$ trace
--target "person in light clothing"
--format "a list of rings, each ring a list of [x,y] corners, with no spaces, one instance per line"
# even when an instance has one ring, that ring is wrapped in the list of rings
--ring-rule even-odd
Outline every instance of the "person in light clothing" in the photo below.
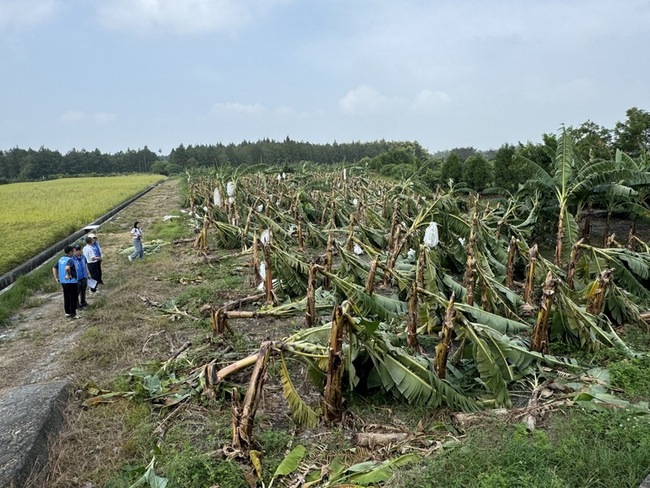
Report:
[[[135,249],[133,253],[129,257],[129,261],[132,261],[137,258],[143,259],[144,255],[143,250],[143,243],[142,245],[143,233],[139,221],[136,221],[130,233],[130,234],[133,239],[133,245]]]
[[[98,285],[104,283],[102,279],[102,264],[103,258],[102,251],[95,233],[91,233],[87,235],[93,239],[92,246],[95,255],[96,271],[96,276],[91,277],[96,280]]]
[[[85,238],[86,244],[83,249],[83,254],[86,259],[88,267],[90,279],[91,277],[94,282],[94,286],[90,286],[90,291],[94,293],[97,291],[97,287],[99,283],[98,278],[99,274],[98,267],[99,266],[97,258],[93,245],[94,239],[90,234]]]

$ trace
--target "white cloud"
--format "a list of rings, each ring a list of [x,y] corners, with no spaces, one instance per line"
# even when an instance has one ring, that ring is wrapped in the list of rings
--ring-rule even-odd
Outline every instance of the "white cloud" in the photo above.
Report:
[[[216,103],[212,108],[211,113],[212,115],[235,114],[240,114],[259,115],[264,113],[267,111],[266,107],[260,104],[243,104],[236,102],[232,102],[228,103]]]
[[[353,115],[373,113],[379,112],[386,108],[391,104],[391,100],[382,94],[372,86],[362,85],[348,92],[345,96],[339,100],[338,104],[340,111],[346,114]]]
[[[110,27],[120,29],[147,30],[153,28],[169,29],[181,33],[198,33],[212,31],[220,31],[235,32],[242,27],[247,25],[279,3],[285,3],[286,0],[103,0],[99,7],[98,12],[101,22]]]
[[[425,90],[418,93],[412,104],[412,110],[419,112],[430,112],[448,104],[451,102],[451,97],[446,92]]]
[[[57,0],[2,0],[0,3],[0,30],[2,30],[10,28],[14,30],[21,27],[27,27],[36,25],[48,19],[56,12],[58,5]]]
[[[104,125],[113,122],[117,119],[117,115],[114,113],[100,112],[93,114],[92,118],[94,123],[97,125]]]
[[[79,111],[70,110],[61,115],[60,120],[65,123],[70,124],[78,123],[87,118],[85,112]]]
[[[289,116],[293,115],[293,116],[297,115],[295,110],[289,106],[283,105],[278,107],[274,110],[275,115],[284,116],[290,115]]]
[[[435,111],[451,102],[451,98],[447,93],[440,91],[433,91],[426,89],[420,91],[412,100],[407,97],[389,97],[384,95],[372,86],[362,85],[355,89],[348,91],[346,95],[338,101],[338,106],[340,111],[347,115],[375,115],[381,113],[411,112],[428,113]]]
[[[88,121],[95,125],[103,125],[108,124],[116,120],[117,116],[115,113],[99,112],[88,114],[84,111],[70,110],[60,116],[60,121],[66,124],[77,124]]]

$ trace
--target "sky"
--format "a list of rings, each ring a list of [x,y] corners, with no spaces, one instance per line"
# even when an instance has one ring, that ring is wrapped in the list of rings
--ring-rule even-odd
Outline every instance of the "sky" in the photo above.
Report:
[[[459,147],[495,149],[506,143],[542,142],[542,134],[592,121],[611,130],[630,107],[650,110],[650,0],[90,0],[0,0],[0,150],[43,147],[65,153],[74,148],[112,153],[145,147],[165,155],[177,146],[227,144],[264,139],[304,141],[318,144],[375,141],[416,141],[432,153]]]

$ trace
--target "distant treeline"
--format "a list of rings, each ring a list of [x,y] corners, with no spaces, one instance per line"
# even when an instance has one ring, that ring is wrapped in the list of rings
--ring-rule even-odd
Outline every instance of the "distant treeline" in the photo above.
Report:
[[[0,153],[0,182],[6,183],[11,182],[28,181],[85,175],[105,175],[131,173],[146,173],[153,172],[153,166],[160,158],[146,147],[142,149],[110,154],[101,153],[97,148],[93,151],[79,150],[74,149],[63,155],[58,151],[42,147],[38,150],[14,148]]]
[[[166,169],[168,173],[178,172],[179,169],[203,166],[221,166],[230,165],[234,166],[247,165],[291,166],[305,162],[320,164],[355,163],[365,158],[373,158],[388,151],[397,143],[386,141],[315,144],[307,142],[300,142],[294,141],[287,137],[284,141],[277,141],[265,139],[254,142],[245,141],[239,144],[221,144],[213,145],[181,146],[171,151],[167,162],[161,162],[162,167],[167,165]]]
[[[102,153],[97,149],[90,151],[74,149],[65,154],[42,147],[38,150],[15,148],[0,152],[0,182],[32,181],[67,176],[90,175],[104,175],[122,173],[144,173],[149,172],[168,175],[180,173],[186,169],[202,166],[247,165],[266,164],[270,166],[289,166],[303,162],[309,162],[319,164],[354,163],[364,158],[373,158],[388,151],[395,143],[386,141],[321,144],[293,141],[287,138],[282,142],[266,139],[255,142],[245,141],[239,144],[193,145],[176,147],[169,155],[156,154],[147,148],[111,154]]]
[[[17,148],[0,152],[0,183],[46,179],[68,176],[136,173],[177,174],[196,167],[216,167],[250,165],[263,165],[289,169],[303,163],[362,165],[375,172],[389,177],[407,178],[415,174],[426,184],[435,185],[451,183],[479,191],[495,186],[508,190],[514,190],[531,176],[523,167],[521,158],[532,161],[548,171],[552,166],[551,157],[556,144],[556,134],[542,134],[542,143],[503,144],[498,150],[478,150],[472,147],[457,148],[432,154],[415,142],[397,142],[385,141],[317,144],[293,141],[288,137],[282,141],[264,139],[254,142],[208,145],[181,145],[171,151],[169,155],[157,154],[147,148],[111,154],[74,149],[65,154],[42,147],[38,150]],[[650,150],[650,112],[636,108],[626,110],[626,120],[609,129],[588,121],[577,127],[568,127],[564,129],[574,141],[578,167],[593,160],[611,160],[619,149],[634,158],[647,158]]]

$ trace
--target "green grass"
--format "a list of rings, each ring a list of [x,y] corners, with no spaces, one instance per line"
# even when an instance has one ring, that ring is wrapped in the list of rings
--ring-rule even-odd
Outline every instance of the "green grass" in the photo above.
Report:
[[[147,240],[153,240],[158,239],[166,241],[172,241],[178,239],[187,238],[189,230],[186,216],[177,218],[166,221],[154,221],[147,229]]]
[[[29,274],[18,277],[12,286],[0,294],[0,324],[6,324],[12,313],[22,306],[26,304],[29,298],[36,292],[53,292],[60,287],[53,281],[51,268],[53,267],[54,259]]]
[[[568,417],[563,411],[551,415],[543,429],[528,433],[523,425],[484,421],[479,428],[469,431],[459,448],[440,453],[424,460],[419,468],[399,473],[390,486],[397,487],[415,486],[461,488],[506,488],[515,487],[564,488],[637,487],[647,474],[650,464],[650,418],[616,410],[588,414],[575,408]]]
[[[610,372],[612,385],[623,390],[626,397],[633,401],[650,398],[650,357],[644,356],[640,358],[627,358],[617,362],[609,364],[608,368]]]

